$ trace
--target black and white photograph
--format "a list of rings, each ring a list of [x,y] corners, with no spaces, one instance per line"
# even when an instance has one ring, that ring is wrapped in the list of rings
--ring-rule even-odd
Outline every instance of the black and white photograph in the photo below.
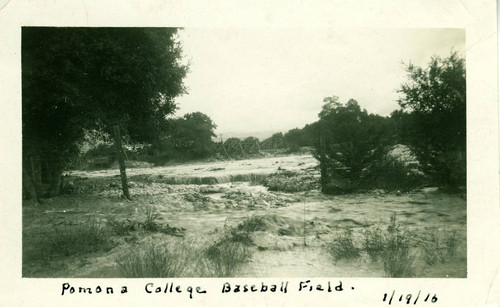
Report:
[[[151,28],[22,27],[23,179],[23,277],[314,277],[344,276],[361,277],[467,277],[466,210],[466,83],[465,34],[463,29],[308,30]]]
[[[2,143],[2,245],[6,247],[5,272],[0,300],[27,307],[39,300],[48,306],[96,305],[185,304],[216,306],[335,304],[350,306],[387,305],[496,306],[500,303],[498,261],[500,231],[498,91],[497,28],[486,8],[493,5],[487,0],[481,5],[468,0],[443,2],[413,1],[406,7],[384,3],[346,4],[310,3],[245,5],[242,1],[191,4],[187,1],[149,1],[119,5],[86,0],[79,3],[48,3],[29,8],[29,1],[0,3],[1,49],[4,111],[0,112]]]

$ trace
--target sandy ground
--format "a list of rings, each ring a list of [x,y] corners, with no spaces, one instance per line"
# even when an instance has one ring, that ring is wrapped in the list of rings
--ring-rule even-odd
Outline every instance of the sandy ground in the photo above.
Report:
[[[225,228],[235,226],[254,215],[269,216],[274,222],[268,230],[251,233],[255,251],[250,260],[242,265],[237,277],[384,277],[383,263],[370,261],[366,255],[354,261],[336,261],[325,250],[325,246],[346,229],[352,229],[356,239],[360,241],[363,230],[374,226],[387,227],[391,214],[396,213],[400,225],[417,236],[429,227],[439,231],[456,231],[460,239],[458,257],[451,261],[430,266],[419,262],[416,266],[416,277],[466,277],[466,201],[457,195],[444,194],[431,187],[412,193],[399,195],[377,192],[339,196],[326,196],[316,190],[293,193],[272,192],[259,185],[253,185],[248,182],[231,182],[207,185],[175,185],[144,180],[133,180],[131,191],[134,198],[130,202],[120,197],[118,170],[90,172],[71,172],[71,176],[79,176],[82,181],[75,181],[75,186],[84,185],[91,187],[83,193],[65,195],[49,200],[42,207],[23,206],[23,251],[28,253],[37,235],[54,228],[77,223],[89,217],[105,222],[110,219],[123,220],[144,218],[146,206],[153,207],[159,214],[158,222],[167,223],[171,226],[186,228],[186,236],[181,238],[160,234],[139,233],[129,242],[123,240],[110,251],[71,257],[54,262],[40,261],[23,261],[23,277],[121,277],[115,262],[117,257],[150,241],[160,242],[167,241],[175,245],[190,242],[201,245],[210,243]],[[318,162],[311,156],[284,157],[183,165],[127,170],[130,175],[213,177],[259,173],[270,174],[282,169],[313,173]]]

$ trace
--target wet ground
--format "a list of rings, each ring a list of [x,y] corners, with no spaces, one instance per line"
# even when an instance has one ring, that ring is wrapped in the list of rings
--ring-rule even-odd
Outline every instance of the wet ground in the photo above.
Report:
[[[326,196],[315,190],[292,193],[269,191],[266,187],[248,182],[229,182],[209,184],[170,184],[158,179],[187,177],[196,178],[211,177],[224,179],[228,176],[256,174],[269,174],[286,169],[315,175],[316,161],[310,155],[196,164],[156,168],[130,169],[132,202],[120,197],[118,171],[71,172],[75,192],[48,200],[41,206],[23,206],[23,252],[26,256],[32,253],[36,242],[43,233],[58,227],[70,227],[90,217],[105,223],[111,219],[120,221],[144,219],[147,207],[152,208],[159,214],[157,221],[171,226],[185,229],[185,237],[175,237],[160,233],[135,233],[132,238],[119,238],[116,245],[110,250],[58,259],[41,259],[23,258],[23,277],[121,277],[115,262],[118,256],[152,241],[156,242],[165,241],[173,245],[187,242],[201,246],[209,244],[225,229],[236,226],[252,216],[266,216],[268,222],[266,231],[252,232],[254,254],[249,261],[243,264],[237,277],[385,277],[382,262],[372,262],[364,253],[359,259],[335,261],[326,251],[325,246],[346,229],[352,229],[355,240],[360,241],[363,230],[375,227],[387,228],[391,214],[396,214],[399,225],[416,237],[430,228],[438,232],[455,231],[460,239],[457,254],[452,260],[431,265],[417,261],[415,277],[466,277],[466,201],[458,195],[441,193],[434,188],[428,188],[408,194],[387,194],[382,191],[338,196]]]

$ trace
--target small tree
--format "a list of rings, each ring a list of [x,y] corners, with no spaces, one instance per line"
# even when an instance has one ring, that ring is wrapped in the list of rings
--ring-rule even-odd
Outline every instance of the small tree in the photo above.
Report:
[[[398,91],[401,95],[398,102],[402,109],[407,114],[396,113],[392,116],[406,119],[402,122],[405,127],[406,135],[406,140],[420,162],[424,171],[432,177],[439,186],[455,189],[465,187],[466,181],[466,82],[465,59],[459,57],[456,53],[452,53],[448,58],[442,59],[438,57],[432,58],[427,68],[422,68],[410,64],[405,68],[408,75],[408,82],[402,84]]]
[[[169,131],[169,137],[172,141],[178,151],[184,155],[188,155],[194,158],[203,158],[208,156],[213,153],[214,147],[212,137],[216,136],[214,132],[216,126],[208,116],[200,112],[195,112],[193,113],[185,114],[183,117],[172,120]]]
[[[261,147],[268,149],[270,149],[283,148],[285,144],[285,139],[283,133],[279,132],[274,134],[270,137],[261,142]]]

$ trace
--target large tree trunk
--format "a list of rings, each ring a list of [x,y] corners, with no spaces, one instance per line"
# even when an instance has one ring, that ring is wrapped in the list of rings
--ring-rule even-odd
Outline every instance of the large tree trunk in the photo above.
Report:
[[[49,174],[48,178],[49,188],[47,194],[48,197],[54,197],[58,195],[59,195],[60,191],[62,172],[63,174],[63,167],[62,163],[58,162],[56,162],[48,164],[48,170]]]
[[[35,189],[36,190],[38,195],[41,195],[42,182],[42,178],[41,173],[42,175],[42,170],[39,156],[30,156],[29,160],[31,173],[30,173]]]
[[[25,166],[23,164],[22,171],[22,177],[23,191],[26,198],[27,199],[31,200],[39,204],[41,203],[32,178],[31,177]]]

